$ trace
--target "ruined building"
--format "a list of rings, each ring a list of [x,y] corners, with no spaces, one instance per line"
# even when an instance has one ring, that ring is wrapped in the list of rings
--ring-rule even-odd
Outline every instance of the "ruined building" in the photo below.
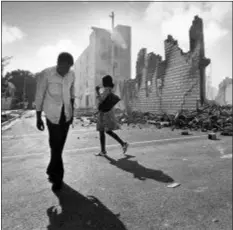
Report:
[[[217,103],[219,103],[221,105],[227,105],[231,104],[232,106],[232,78],[226,77],[219,85],[218,93],[215,99]]]
[[[128,80],[121,84],[120,88],[121,92],[121,97],[125,104],[128,111],[136,111],[160,113],[166,112],[169,113],[173,113],[181,109],[195,109],[198,104],[203,104],[205,101],[206,88],[205,83],[205,69],[211,61],[205,57],[203,26],[202,19],[197,16],[195,16],[189,31],[190,46],[189,50],[186,54],[179,48],[178,43],[170,34],[164,42],[165,48],[165,60],[159,55],[152,53],[147,54],[147,49],[141,49],[138,55],[136,66],[136,78]]]
[[[100,84],[103,82],[101,80],[103,76],[108,74],[112,75],[113,66],[112,59],[112,47],[114,47],[114,81],[116,93],[119,94],[119,82],[130,79],[131,75],[131,28],[127,26],[119,25],[114,28],[113,34],[106,30],[101,28],[92,27],[92,32],[89,38],[89,45],[83,52],[80,56],[75,63],[74,68],[76,79],[76,107],[79,109],[95,108],[96,104],[95,86]],[[124,104],[120,105],[124,107]]]
[[[215,99],[217,95],[218,91],[217,87],[213,86],[212,81],[212,79],[210,75],[206,75],[206,98],[209,100],[215,100]]]

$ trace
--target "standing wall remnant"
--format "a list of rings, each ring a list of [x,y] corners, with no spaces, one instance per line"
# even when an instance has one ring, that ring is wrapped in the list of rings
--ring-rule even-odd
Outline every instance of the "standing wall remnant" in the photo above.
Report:
[[[221,105],[226,105],[231,104],[232,106],[232,78],[227,77],[227,78],[224,79],[219,85],[218,93],[215,99],[216,102]]]
[[[198,101],[202,104],[205,102],[205,68],[210,63],[210,59],[205,59],[204,47],[203,24],[201,18],[195,16],[189,32],[190,42],[190,49],[186,54],[179,48],[178,43],[170,34],[164,42],[165,50],[165,60],[162,60],[162,56],[151,53],[147,54],[146,48],[140,50],[136,66],[136,78],[124,82],[124,84],[121,97],[124,98],[124,101],[127,105],[133,111],[160,113],[173,113],[182,109],[195,109]]]

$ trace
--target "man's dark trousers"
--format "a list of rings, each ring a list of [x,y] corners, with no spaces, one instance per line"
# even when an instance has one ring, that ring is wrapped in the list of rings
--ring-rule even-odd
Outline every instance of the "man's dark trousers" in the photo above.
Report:
[[[49,134],[49,143],[51,151],[51,157],[50,162],[47,169],[47,174],[49,175],[50,181],[54,183],[58,183],[62,182],[64,175],[64,171],[62,155],[63,150],[67,136],[70,124],[70,122],[66,122],[65,114],[64,112],[64,108],[63,106],[60,119],[59,124],[55,124],[51,123],[47,118],[47,123]]]

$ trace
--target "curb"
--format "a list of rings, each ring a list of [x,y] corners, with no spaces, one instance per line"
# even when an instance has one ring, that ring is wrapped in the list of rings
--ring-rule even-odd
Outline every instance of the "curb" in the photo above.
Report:
[[[18,116],[16,116],[2,123],[1,126],[3,127],[13,121],[17,119],[17,117],[18,119],[20,115]]]
[[[5,131],[11,127],[11,122],[12,124],[14,120],[15,121],[21,118],[27,111],[23,111],[25,110],[21,111],[20,112],[20,113],[16,116],[6,121],[1,124],[2,132]],[[10,125],[7,127],[5,126]]]

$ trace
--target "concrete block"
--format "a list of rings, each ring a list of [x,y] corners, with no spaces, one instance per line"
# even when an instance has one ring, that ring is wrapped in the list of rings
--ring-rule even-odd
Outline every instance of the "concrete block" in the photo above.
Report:
[[[189,132],[187,131],[182,131],[182,133],[180,134],[185,135],[189,135]]]
[[[213,140],[217,140],[217,136],[216,133],[209,133],[208,135],[208,139]]]

